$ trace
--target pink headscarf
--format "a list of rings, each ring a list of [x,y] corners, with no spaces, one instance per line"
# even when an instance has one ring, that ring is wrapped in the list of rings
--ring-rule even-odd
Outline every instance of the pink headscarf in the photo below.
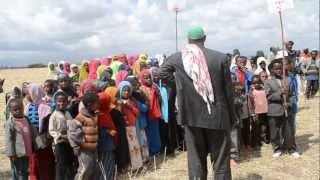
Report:
[[[101,64],[104,65],[109,66],[111,64],[112,58],[110,57],[104,57],[103,59],[102,57]]]
[[[69,75],[71,72],[70,63],[69,63],[65,61],[63,65],[64,69],[63,72],[64,70],[64,74]]]
[[[33,104],[39,104],[43,102],[43,98],[45,97],[45,93],[41,86],[40,86],[36,84],[29,84],[28,88],[28,92],[32,101]]]
[[[121,82],[125,80],[128,74],[129,73],[125,70],[120,70],[122,71],[119,71],[116,77],[116,84],[117,88],[118,86]]]
[[[119,61],[123,63],[124,64],[128,64],[128,62],[126,54],[122,53],[119,55],[118,56]]]
[[[87,81],[83,81],[80,85],[80,92],[79,96],[82,97],[83,97],[83,96],[85,93],[90,91],[91,92],[98,92],[98,90],[94,82],[95,81],[89,80],[85,80]]]
[[[131,68],[135,62],[139,59],[139,55],[131,55],[133,56],[129,56],[128,60],[128,64]]]
[[[97,78],[97,73],[96,73],[99,66],[101,64],[100,61],[96,60],[91,60],[89,63],[89,80],[96,80]]]

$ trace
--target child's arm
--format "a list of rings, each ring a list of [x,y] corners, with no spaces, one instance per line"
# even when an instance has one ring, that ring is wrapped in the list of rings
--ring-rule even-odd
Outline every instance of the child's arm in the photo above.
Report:
[[[14,159],[16,157],[15,140],[15,131],[10,122],[10,120],[7,120],[7,122],[5,126],[5,144],[6,154],[10,159]]]
[[[282,93],[281,90],[279,90],[274,92],[273,93],[272,88],[269,82],[266,82],[265,85],[265,89],[268,101],[275,102],[281,102],[282,100],[282,95],[281,97]]]
[[[58,119],[55,118],[55,114],[54,114],[50,116],[49,123],[49,133],[53,138],[56,143],[56,138],[58,137],[59,133],[57,128],[57,124],[56,120]]]

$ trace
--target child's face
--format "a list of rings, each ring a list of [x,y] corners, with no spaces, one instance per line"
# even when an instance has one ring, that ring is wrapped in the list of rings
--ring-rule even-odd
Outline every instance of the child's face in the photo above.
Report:
[[[259,64],[262,69],[265,69],[266,67],[266,63],[264,61]]]
[[[77,94],[79,95],[80,93],[80,84],[79,86],[78,84],[74,86]]]
[[[68,71],[70,71],[70,65],[68,64],[65,65],[65,70]]]
[[[153,77],[153,81],[156,83],[158,83],[160,79],[158,75],[154,75]]]
[[[266,72],[262,71],[264,72],[261,72],[260,77],[260,79],[264,82],[266,79],[267,81],[268,76]]]
[[[260,89],[261,88],[260,79],[256,78],[254,78],[252,82],[253,87],[256,89]]]
[[[68,80],[64,79],[63,79],[59,81],[59,87],[63,90],[65,90],[69,88],[69,84],[70,85]]]
[[[10,107],[10,111],[13,117],[16,118],[22,118],[24,115],[23,111],[23,107],[22,103],[18,103],[15,102],[11,103]]]
[[[54,89],[53,84],[49,82],[45,82],[44,86],[44,90],[46,93],[47,94],[52,94]]]
[[[247,60],[243,58],[238,58],[238,60],[236,62],[237,66],[240,67],[245,67],[247,63]]]
[[[151,86],[152,84],[152,82],[151,75],[145,74],[143,76],[144,80],[146,83],[146,85]]]
[[[95,113],[99,111],[100,105],[99,101],[97,101],[91,104],[89,104],[88,108],[87,108],[90,113]]]
[[[121,95],[122,99],[129,99],[130,95],[130,88],[127,86],[123,88]]]
[[[272,69],[275,76],[279,78],[281,77],[283,73],[282,68],[282,64],[278,63],[276,63],[274,64]]]
[[[136,79],[132,81],[132,87],[134,91],[135,91],[139,90],[140,85],[138,80]]]
[[[89,65],[90,64],[86,63],[84,65],[85,70],[88,72],[89,72]]]
[[[72,71],[74,74],[78,74],[79,72],[79,71],[78,67],[74,67],[73,66]]]
[[[50,70],[54,70],[55,69],[55,65],[54,64],[50,64],[49,66]]]
[[[57,107],[56,105],[57,110],[62,111],[64,111],[66,108],[68,104],[67,97],[62,95],[60,95],[56,97],[56,103]]]

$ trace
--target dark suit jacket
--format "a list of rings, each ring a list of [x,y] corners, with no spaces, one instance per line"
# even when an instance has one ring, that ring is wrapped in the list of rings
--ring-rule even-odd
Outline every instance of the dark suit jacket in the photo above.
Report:
[[[210,115],[208,112],[207,105],[199,94],[195,90],[192,79],[188,76],[184,70],[182,59],[181,52],[176,53],[167,58],[166,62],[161,67],[159,76],[163,79],[172,78],[174,73],[176,83],[177,93],[179,124],[188,126],[212,129],[222,129],[229,130],[231,125],[235,120],[236,116],[233,101],[233,89],[227,56],[225,54],[212,50],[200,46],[207,60],[208,67],[213,87],[215,100],[211,107],[212,111]]]

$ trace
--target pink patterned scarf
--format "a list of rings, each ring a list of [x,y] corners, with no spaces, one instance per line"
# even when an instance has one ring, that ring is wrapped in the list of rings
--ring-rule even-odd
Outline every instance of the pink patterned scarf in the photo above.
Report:
[[[197,45],[193,44],[189,44],[183,49],[182,50],[182,59],[185,72],[187,73],[189,77],[193,80],[193,84],[195,89],[197,92],[203,99],[207,105],[208,110],[209,114],[211,114],[211,110],[210,103],[214,103],[214,94],[210,76],[207,64],[206,59],[202,51]]]

